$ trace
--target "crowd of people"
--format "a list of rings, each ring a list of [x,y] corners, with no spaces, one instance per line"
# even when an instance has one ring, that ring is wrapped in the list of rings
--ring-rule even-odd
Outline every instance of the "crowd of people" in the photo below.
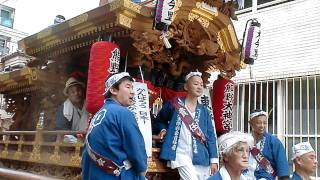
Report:
[[[186,76],[184,87],[188,96],[172,99],[164,104],[155,121],[156,125],[156,133],[163,142],[161,148],[160,159],[164,160],[170,168],[177,169],[182,180],[265,180],[279,179],[308,180],[315,171],[317,167],[316,153],[309,142],[298,143],[292,147],[292,151],[295,170],[290,177],[288,162],[284,146],[277,137],[267,132],[267,124],[268,114],[262,110],[254,110],[250,115],[249,123],[252,130],[250,134],[236,131],[232,131],[217,137],[212,117],[208,109],[197,101],[203,92],[203,83],[200,72],[191,72]],[[147,158],[144,140],[134,116],[127,108],[133,101],[133,78],[126,72],[110,75],[105,83],[105,102],[103,106],[94,116],[91,121],[85,140],[85,145],[82,157],[82,179],[122,179],[126,180],[135,179],[144,179],[147,171]],[[57,129],[83,131],[88,126],[84,120],[88,115],[84,107],[84,84],[71,77],[67,82],[64,92],[68,98],[59,108],[56,120]]]

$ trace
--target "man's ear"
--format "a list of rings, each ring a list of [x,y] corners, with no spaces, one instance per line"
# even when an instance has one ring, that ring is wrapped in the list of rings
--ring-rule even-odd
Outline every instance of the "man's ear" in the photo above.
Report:
[[[188,91],[188,88],[187,83],[184,83],[184,90],[187,91]]]
[[[118,90],[112,87],[111,86],[110,91],[111,95],[117,95],[118,91]]]
[[[302,157],[298,156],[300,157],[296,157],[295,162],[300,165],[302,164]]]

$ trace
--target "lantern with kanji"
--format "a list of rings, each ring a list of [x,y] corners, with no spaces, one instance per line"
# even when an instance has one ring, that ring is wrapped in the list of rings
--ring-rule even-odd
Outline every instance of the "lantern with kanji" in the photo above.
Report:
[[[230,80],[226,79],[219,75],[217,80],[213,83],[212,107],[213,111],[214,118],[217,134],[220,135],[230,131],[232,129],[233,125],[233,118],[234,96],[234,82]]]
[[[105,81],[107,77],[111,74],[119,72],[120,56],[120,52],[119,47],[116,43],[102,41],[101,42],[97,42],[92,45],[90,53],[89,65],[88,74],[88,79],[86,95],[86,107],[87,111],[93,114],[97,112],[102,106],[104,102],[103,94],[105,90]]]
[[[246,28],[244,33],[243,38],[244,39],[242,43],[241,58],[244,59],[244,63],[252,65],[257,58],[258,56],[258,49],[260,42],[261,29],[260,31],[261,24],[256,20],[258,19],[249,19],[246,24]],[[248,24],[250,26],[247,28]]]

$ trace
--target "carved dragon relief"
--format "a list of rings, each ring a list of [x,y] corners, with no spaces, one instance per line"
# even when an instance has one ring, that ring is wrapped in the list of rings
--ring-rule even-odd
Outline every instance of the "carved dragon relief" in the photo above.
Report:
[[[138,65],[145,65],[147,70],[150,70],[154,68],[156,64],[160,64],[164,71],[165,71],[177,79],[184,73],[196,69],[203,72],[210,70],[220,70],[224,76],[230,78],[234,76],[236,70],[240,70],[240,61],[238,57],[239,52],[226,52],[223,50],[218,42],[218,33],[205,27],[197,20],[192,21],[182,18],[178,18],[170,26],[168,32],[169,35],[168,39],[173,47],[170,50],[165,48],[159,34],[152,34],[148,32],[144,32],[134,31],[131,33],[131,37],[134,41],[133,46],[130,50],[131,55],[129,55],[130,60],[128,66],[134,67]]]

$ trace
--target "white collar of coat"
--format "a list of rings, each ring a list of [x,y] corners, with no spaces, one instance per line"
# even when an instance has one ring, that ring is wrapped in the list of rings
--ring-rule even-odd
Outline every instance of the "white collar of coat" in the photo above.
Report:
[[[222,166],[219,171],[221,176],[223,180],[231,180],[231,178],[226,168],[224,167],[226,166]],[[246,178],[242,173],[240,176],[240,180],[246,180]]]

